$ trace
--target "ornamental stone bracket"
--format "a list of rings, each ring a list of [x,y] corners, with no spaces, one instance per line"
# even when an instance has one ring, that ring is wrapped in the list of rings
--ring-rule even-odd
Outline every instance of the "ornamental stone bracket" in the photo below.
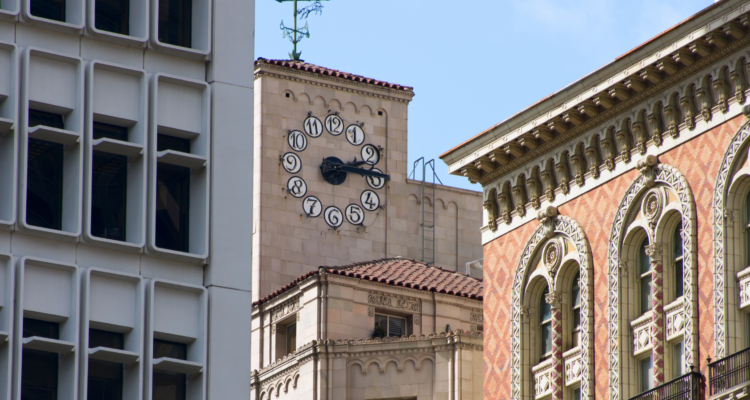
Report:
[[[636,166],[638,170],[644,178],[644,183],[646,187],[652,187],[655,183],[655,172],[653,167],[658,163],[657,157],[653,155],[649,155],[644,158],[638,161]]]

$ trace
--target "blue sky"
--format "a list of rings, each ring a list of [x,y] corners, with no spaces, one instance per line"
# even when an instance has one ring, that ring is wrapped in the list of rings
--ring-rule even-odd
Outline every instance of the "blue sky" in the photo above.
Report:
[[[331,0],[324,3],[322,15],[311,15],[308,20],[311,38],[303,40],[298,46],[304,60],[322,66],[414,87],[415,96],[409,107],[409,164],[420,157],[435,158],[439,176],[444,184],[480,191],[480,185],[471,185],[466,178],[448,175],[447,166],[437,157],[444,152],[605,64],[634,47],[712,4],[712,0],[500,0],[479,0],[462,2],[438,0]],[[292,24],[292,4],[266,0],[256,0],[255,57],[287,59],[292,46],[287,39],[282,39],[279,25],[282,19],[287,26]],[[301,7],[312,3],[300,2]]]

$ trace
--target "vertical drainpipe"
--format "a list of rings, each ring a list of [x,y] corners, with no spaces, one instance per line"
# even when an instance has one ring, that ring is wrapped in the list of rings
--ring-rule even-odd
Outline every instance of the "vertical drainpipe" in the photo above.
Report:
[[[390,186],[386,181],[385,188],[386,191],[385,196],[385,200],[383,209],[385,224],[385,253],[384,258],[388,258],[388,236],[389,224],[387,212],[387,207],[389,198]],[[381,157],[385,160],[384,173],[389,176],[388,163],[388,159],[387,155],[389,150],[388,141],[389,134],[388,125],[388,114],[382,109],[383,116],[385,117],[385,148],[384,152],[386,157]]]

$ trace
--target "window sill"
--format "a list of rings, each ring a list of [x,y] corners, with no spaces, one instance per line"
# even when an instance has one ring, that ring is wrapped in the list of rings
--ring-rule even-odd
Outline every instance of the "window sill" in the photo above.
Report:
[[[544,369],[552,366],[552,358],[543,361],[532,367],[532,373],[536,373]]]
[[[88,24],[85,30],[85,35],[92,38],[95,38],[104,42],[110,43],[133,48],[140,48],[142,49],[147,47],[148,38],[144,36],[144,37],[125,35],[107,31],[95,28],[95,22],[92,17],[88,19]]]
[[[652,319],[653,311],[650,310],[630,322],[631,327],[634,328],[641,325],[648,323],[650,323]]]
[[[37,126],[28,129],[28,138],[37,139],[51,142],[66,145],[72,145],[80,142],[80,135],[76,132],[45,126]]]
[[[140,355],[134,352],[109,348],[104,347],[88,348],[89,358],[92,359],[106,361],[128,365],[140,361]]]
[[[43,351],[60,354],[69,354],[75,351],[75,344],[71,342],[34,336],[32,337],[23,338],[23,348],[26,349],[38,350]]]
[[[28,10],[29,6],[28,0],[25,1],[24,9],[21,14],[21,20],[29,23],[29,24],[39,28],[73,35],[79,36],[83,33],[84,23],[75,24],[37,17],[30,14]],[[81,22],[83,19],[83,15],[81,15]]]
[[[203,364],[189,361],[165,357],[153,360],[153,367],[155,370],[159,370],[180,373],[191,375],[200,374],[203,370]]]
[[[171,150],[167,150],[163,151],[157,152],[157,162],[195,169],[206,167],[207,159],[204,157],[195,155]]]
[[[0,9],[0,20],[7,21],[17,21],[19,16],[19,9],[13,10]],[[15,5],[19,6],[19,3]]]
[[[4,118],[0,118],[0,136],[3,136],[9,133],[15,129],[14,124],[15,126],[15,122],[12,120]]]
[[[143,253],[143,249],[145,244],[143,240],[139,243],[115,240],[103,238],[91,235],[89,231],[85,231],[81,238],[81,242],[92,247],[104,248],[129,253],[134,253],[138,254]]]
[[[152,37],[149,43],[149,47],[161,53],[179,57],[197,60],[206,60],[211,51],[210,44],[207,47],[209,48],[202,50],[193,48],[189,48],[160,42],[156,37]]]
[[[8,342],[9,340],[9,333],[5,331],[0,331],[0,342]]]
[[[208,255],[207,253],[201,254],[195,254],[187,252],[183,252],[160,248],[155,246],[155,244],[149,243],[145,253],[156,257],[167,259],[198,265],[205,265]]]
[[[129,157],[137,157],[143,154],[143,146],[133,143],[107,138],[101,138],[92,141],[92,147],[94,151],[99,151]]]
[[[78,242],[80,235],[80,225],[77,232],[72,232],[60,230],[49,229],[26,224],[25,218],[17,223],[17,229],[18,231],[31,236],[35,236],[53,240],[57,240],[65,242]],[[21,211],[24,215],[26,211],[25,207]]]

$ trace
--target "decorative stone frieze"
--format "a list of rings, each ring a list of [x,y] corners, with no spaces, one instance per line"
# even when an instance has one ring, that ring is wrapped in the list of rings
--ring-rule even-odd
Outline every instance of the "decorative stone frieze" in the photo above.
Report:
[[[414,315],[413,318],[413,324],[416,325],[421,325],[421,316],[417,315]]]
[[[534,398],[540,398],[552,394],[554,389],[553,378],[552,376],[554,367],[552,359],[548,359],[532,368],[532,373],[534,381]]]
[[[674,301],[664,309],[666,316],[666,340],[671,340],[683,335],[685,322],[684,308],[682,300]]]
[[[633,355],[637,356],[652,349],[653,342],[652,341],[653,337],[651,333],[653,321],[650,315],[645,318],[640,318],[632,322],[633,338]]]
[[[564,246],[564,241],[560,239],[550,239],[545,245],[542,251],[542,260],[544,265],[547,269],[551,278],[554,279],[557,273],[563,255],[565,251]]]
[[[470,322],[478,323],[479,324],[483,324],[483,313],[470,313]]]
[[[300,303],[299,298],[295,298],[290,301],[286,302],[271,309],[271,322],[276,322],[285,317],[299,310],[300,308]]]
[[[385,307],[408,311],[411,312],[421,312],[421,303],[417,301],[410,301],[405,299],[395,298],[390,296],[374,294],[370,293],[372,294],[368,294],[368,304],[370,304],[381,307]]]
[[[565,386],[570,386],[577,383],[581,380],[581,374],[583,370],[583,361],[581,358],[581,354],[580,347],[577,347],[568,351],[563,354],[565,379]]]

